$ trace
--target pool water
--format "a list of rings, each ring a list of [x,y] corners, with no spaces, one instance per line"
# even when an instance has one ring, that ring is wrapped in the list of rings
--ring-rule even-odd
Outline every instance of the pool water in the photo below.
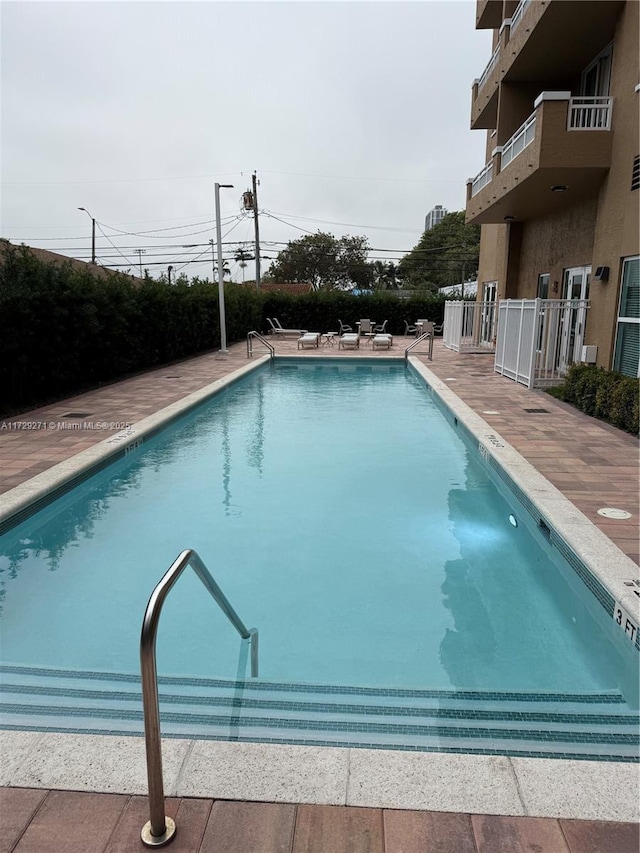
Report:
[[[5,664],[137,674],[141,620],[151,589],[184,548],[196,549],[245,623],[260,629],[260,677],[280,681],[464,690],[593,692],[613,690],[634,693],[631,659],[608,626],[611,620],[539,538],[520,507],[495,487],[482,460],[447,420],[419,377],[399,363],[276,363],[246,377],[6,534],[0,541],[2,659]],[[158,635],[158,669],[163,674],[223,677],[242,675],[246,659],[237,635],[190,571],[175,586],[164,608]]]

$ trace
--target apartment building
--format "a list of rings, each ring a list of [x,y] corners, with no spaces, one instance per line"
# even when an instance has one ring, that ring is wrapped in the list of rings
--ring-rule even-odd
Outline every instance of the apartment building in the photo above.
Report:
[[[485,167],[467,185],[466,220],[482,225],[477,299],[589,299],[588,306],[581,320],[584,344],[597,346],[596,364],[634,376],[639,374],[640,317],[639,176],[639,0],[477,0],[476,28],[493,29],[493,51],[486,68],[472,86],[471,127],[487,133]]]
[[[442,205],[436,205],[427,215],[425,218],[425,231],[429,231],[438,224],[448,212]]]

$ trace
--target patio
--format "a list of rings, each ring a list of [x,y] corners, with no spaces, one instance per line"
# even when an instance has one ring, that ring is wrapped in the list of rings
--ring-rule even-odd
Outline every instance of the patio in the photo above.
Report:
[[[590,762],[566,762],[566,774],[582,804],[570,817],[591,817],[589,800],[595,808],[604,802],[614,821],[568,819],[561,805],[555,813],[539,806],[530,791],[524,792],[511,760],[506,760],[519,800],[514,810],[472,803],[461,789],[457,806],[402,807],[380,795],[377,803],[358,801],[356,782],[349,782],[339,805],[315,804],[304,797],[254,797],[268,802],[247,802],[233,794],[214,799],[196,794],[168,800],[167,814],[177,816],[179,831],[169,850],[184,853],[378,853],[513,853],[535,848],[544,853],[638,853],[639,826],[616,816],[614,805],[622,793],[611,780],[592,790],[588,770]],[[492,355],[455,354],[436,339],[432,363],[417,351],[412,352],[527,459],[625,553],[638,563],[638,446],[634,438],[577,412],[540,391],[531,391],[494,373]],[[0,494],[111,436],[125,424],[134,423],[247,363],[245,343],[234,344],[226,357],[210,354],[174,364],[6,419],[0,431]],[[0,792],[3,835],[0,852],[111,853],[143,850],[138,834],[148,815],[146,798],[137,795],[138,787],[119,789],[74,778],[73,767],[63,768],[55,784],[36,773],[16,782],[20,774],[5,765]],[[403,358],[408,339],[397,336],[390,352],[365,346],[348,352],[329,345],[299,352],[296,340],[273,340],[277,354],[305,357]],[[635,801],[638,790],[637,765],[625,765],[628,780],[626,802]],[[596,510],[609,505],[632,513],[628,520],[605,519]],[[545,776],[540,788],[553,786]],[[4,746],[13,735],[4,731]],[[447,783],[434,779],[433,786]]]

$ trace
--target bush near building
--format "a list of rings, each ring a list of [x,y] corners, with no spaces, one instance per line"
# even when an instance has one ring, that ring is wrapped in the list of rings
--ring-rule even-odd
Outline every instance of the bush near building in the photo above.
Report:
[[[639,435],[639,414],[640,380],[617,373],[608,371],[593,365],[575,364],[569,370],[564,384],[547,390],[555,397],[571,404],[585,413],[604,421],[635,435]]]
[[[23,246],[5,245],[0,255],[0,416],[23,411],[143,371],[220,348],[218,285],[197,281],[172,285],[149,278],[135,281],[123,274],[104,274],[78,262],[47,263]],[[296,296],[283,293],[264,293],[236,284],[225,284],[227,342],[243,341],[250,330],[267,332],[266,317],[277,317],[283,326],[320,331],[338,331],[338,319],[353,326],[362,317],[388,321],[388,329],[395,334],[403,334],[405,321],[424,317],[441,323],[444,312],[443,297],[400,300],[385,293],[355,297],[347,292],[322,291]]]

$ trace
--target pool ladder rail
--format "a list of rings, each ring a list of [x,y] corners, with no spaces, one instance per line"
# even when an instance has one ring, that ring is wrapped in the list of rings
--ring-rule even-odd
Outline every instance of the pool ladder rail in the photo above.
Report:
[[[405,360],[407,362],[409,353],[412,350],[422,342],[428,340],[428,353],[427,351],[428,360],[433,361],[433,342],[434,336],[432,332],[426,332],[406,347],[404,352]]]
[[[195,550],[187,549],[180,554],[153,590],[146,609],[141,630],[140,653],[143,709],[148,783],[150,818],[141,831],[142,842],[149,847],[159,847],[167,844],[175,837],[176,828],[174,820],[165,816],[156,656],[156,641],[158,625],[164,601],[175,583],[187,566],[191,566],[205,587],[243,639],[249,639],[251,646],[251,677],[258,677],[258,632],[255,628],[247,629]]]
[[[275,356],[275,349],[272,344],[267,341],[258,331],[249,331],[247,335],[247,358],[251,358],[253,354],[253,340],[256,339],[270,350],[270,359],[273,360]]]

